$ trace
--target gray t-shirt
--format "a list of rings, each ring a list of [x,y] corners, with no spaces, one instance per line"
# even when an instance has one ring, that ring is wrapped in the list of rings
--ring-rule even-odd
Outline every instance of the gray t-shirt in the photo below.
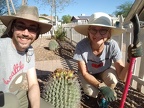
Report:
[[[18,90],[24,79],[24,75],[27,71],[33,67],[35,67],[35,58],[33,48],[30,46],[26,52],[19,52],[12,46],[12,42],[11,38],[0,38],[0,91],[6,92],[17,93]]]
[[[102,72],[111,67],[112,63],[113,60],[114,62],[122,58],[122,55],[118,45],[116,41],[112,39],[111,39],[107,42],[105,42],[104,50],[103,51],[101,55],[99,56],[94,55],[91,48],[89,39],[87,38],[86,38],[82,40],[77,44],[75,52],[73,59],[80,61],[84,61],[86,64],[88,71],[90,74],[94,74]]]

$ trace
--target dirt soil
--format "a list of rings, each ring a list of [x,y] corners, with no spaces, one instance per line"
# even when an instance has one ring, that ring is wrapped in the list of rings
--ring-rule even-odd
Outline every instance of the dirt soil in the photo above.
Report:
[[[48,42],[49,44],[50,39],[44,38],[40,38],[36,40],[32,45],[34,47],[35,51],[36,61],[48,60],[59,59],[62,57],[64,60],[65,58],[64,67],[67,68],[77,71],[77,66],[76,62],[72,60],[73,54],[75,49],[76,48],[69,43],[70,42],[64,41],[58,41],[60,47],[57,52],[50,51],[48,47]],[[131,87],[130,86],[128,93],[125,105],[125,108],[144,108],[144,94],[141,93]],[[81,108],[98,108],[97,104],[96,103],[96,99],[86,96],[83,92],[83,95],[81,101]],[[118,97],[116,101],[111,103],[110,102],[109,108],[119,108],[119,106],[121,99],[124,87],[124,84],[121,82],[120,81],[115,89],[115,90],[117,93],[117,97]],[[47,76],[42,76],[44,77],[38,76],[39,80],[42,81],[44,81]],[[39,84],[40,84],[41,90],[42,90],[43,83],[42,85],[41,81]]]

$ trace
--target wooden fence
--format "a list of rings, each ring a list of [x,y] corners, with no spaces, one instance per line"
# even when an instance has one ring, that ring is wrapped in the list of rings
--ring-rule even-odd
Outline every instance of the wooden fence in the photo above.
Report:
[[[144,67],[143,69],[144,63],[144,57],[140,58],[137,58],[135,65],[131,82],[131,86],[141,92],[144,93]],[[123,56],[123,62],[126,63],[127,57],[127,49],[129,44],[132,43],[133,39],[133,29],[132,25],[130,25],[126,28],[126,33],[123,34],[119,36],[113,36],[112,38],[117,41],[122,52]],[[66,24],[68,25],[63,25],[64,30],[65,30],[67,35],[66,36],[69,40],[71,43],[71,44],[75,45],[81,40],[84,38],[85,38],[85,36],[78,33],[72,28],[76,25],[78,24]],[[142,33],[142,29],[140,35],[140,40],[143,41],[144,41],[144,33]],[[144,43],[142,44],[143,48],[144,48]]]

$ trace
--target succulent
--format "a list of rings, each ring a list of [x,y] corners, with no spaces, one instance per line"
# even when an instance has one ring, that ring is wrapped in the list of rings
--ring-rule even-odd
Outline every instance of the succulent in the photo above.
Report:
[[[59,47],[59,45],[57,41],[53,39],[49,42],[48,46],[51,51],[56,51]]]
[[[80,82],[79,84],[78,78],[74,72],[70,70],[66,69],[63,69],[59,68],[61,69],[56,69],[50,76],[50,78],[49,78],[47,83],[44,86],[43,92],[42,93],[42,97],[43,97],[45,101],[49,102],[54,105],[55,108],[79,108],[80,106],[81,95],[81,91]]]
[[[53,33],[55,33],[55,37],[57,40],[64,41],[66,36],[66,31],[64,31],[62,26],[58,26],[57,30]]]

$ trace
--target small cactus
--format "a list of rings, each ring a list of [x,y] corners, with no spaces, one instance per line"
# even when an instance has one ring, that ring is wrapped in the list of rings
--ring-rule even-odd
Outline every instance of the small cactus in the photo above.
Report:
[[[79,108],[80,106],[81,94],[81,90],[80,85],[78,79],[78,78],[74,73],[74,72],[70,70],[63,69],[59,68],[61,69],[56,69],[52,74],[48,80],[47,84],[45,84],[44,89],[42,93],[42,97],[43,97],[45,101],[49,102],[54,105],[55,108]]]
[[[57,41],[53,39],[49,42],[48,46],[51,51],[56,51],[59,47],[59,45]]]

